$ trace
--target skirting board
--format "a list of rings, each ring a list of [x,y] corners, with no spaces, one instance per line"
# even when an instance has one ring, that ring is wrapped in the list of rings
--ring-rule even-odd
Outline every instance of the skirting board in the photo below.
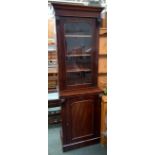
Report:
[[[98,138],[95,138],[83,141],[79,142],[71,143],[72,144],[63,145],[63,152],[64,152],[74,149],[86,146],[98,143],[100,142],[100,137],[96,137]]]

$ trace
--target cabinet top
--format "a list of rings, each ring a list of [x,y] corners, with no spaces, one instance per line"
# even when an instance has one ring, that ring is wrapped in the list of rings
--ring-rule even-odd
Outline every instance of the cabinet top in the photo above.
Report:
[[[96,18],[100,16],[101,11],[105,10],[104,9],[103,7],[89,6],[81,5],[69,4],[57,2],[51,2],[53,1],[49,2],[53,5],[55,11],[55,15],[58,16],[68,16],[72,17],[70,16],[85,17],[92,17]]]
[[[94,87],[90,88],[92,87],[88,88],[82,89],[77,90],[79,89],[72,91],[61,91],[60,94],[61,97],[69,97],[83,95],[87,94],[88,95],[92,95],[93,94],[94,95],[99,94],[104,92],[99,88],[98,87],[94,88],[96,87],[92,88]]]

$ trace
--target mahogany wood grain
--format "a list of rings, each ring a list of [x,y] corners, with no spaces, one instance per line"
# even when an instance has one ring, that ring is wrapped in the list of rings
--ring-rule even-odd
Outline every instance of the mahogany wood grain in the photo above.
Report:
[[[106,133],[107,129],[107,97],[105,96],[103,97],[102,97],[101,112],[101,142],[102,144],[106,144],[107,140],[107,137],[103,134]]]
[[[54,7],[56,16],[61,16],[76,17],[87,17],[91,18],[89,17],[93,18],[100,17],[100,12],[104,9],[101,7],[85,6],[78,5],[64,4],[56,2],[52,2],[52,4]]]
[[[64,4],[53,2],[52,3],[55,11],[56,19],[57,38],[58,62],[59,70],[58,68],[60,94],[60,98],[65,99],[61,103],[62,133],[61,135],[62,139],[62,147],[64,152],[68,150],[77,148],[96,143],[100,141],[100,129],[101,123],[100,125],[101,113],[101,99],[99,95],[102,91],[97,87],[98,73],[98,62],[99,40],[100,14],[103,8],[99,7],[93,7],[74,5]],[[68,22],[81,22],[86,23],[91,25],[92,39],[91,45],[92,49],[91,58],[91,66],[90,68],[92,73],[90,78],[92,79],[90,84],[85,83],[78,85],[68,86],[67,83],[66,73],[67,75],[66,59],[68,55],[66,50],[66,46],[65,37],[69,37],[71,40],[74,34],[69,34],[66,36],[64,25]],[[89,38],[88,34],[85,38]]]
[[[101,105],[101,101],[98,95],[81,95],[76,97],[68,98],[66,101],[62,106],[63,106],[62,115],[62,120],[63,128],[62,132],[63,138],[63,150],[65,151],[69,150],[73,148],[77,148],[83,146],[84,146],[88,143],[89,144],[93,144],[95,140],[95,142],[99,142],[100,136],[100,131]]]

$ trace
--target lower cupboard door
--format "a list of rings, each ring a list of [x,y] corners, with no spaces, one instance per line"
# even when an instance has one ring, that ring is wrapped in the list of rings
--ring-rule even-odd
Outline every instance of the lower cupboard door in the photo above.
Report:
[[[69,100],[67,106],[69,114],[68,117],[68,127],[70,140],[72,143],[75,142],[82,141],[100,136],[100,112],[101,114],[100,108],[101,104],[100,103],[100,99],[97,97],[99,96],[86,96],[82,97],[77,97]]]

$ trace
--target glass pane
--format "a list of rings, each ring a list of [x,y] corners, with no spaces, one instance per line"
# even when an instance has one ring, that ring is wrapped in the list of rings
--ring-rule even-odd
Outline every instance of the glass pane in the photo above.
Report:
[[[86,54],[90,53],[92,49],[91,48],[91,43],[92,39],[90,38],[83,37],[79,37],[75,36],[76,37],[66,37],[67,55],[68,54]]]
[[[90,71],[91,71],[91,57],[87,56],[89,57],[85,56],[80,56],[78,57],[67,57],[66,65],[67,67],[67,72],[72,72],[77,71],[75,72],[81,71],[85,71],[83,70]]]
[[[81,34],[86,35],[90,35],[91,33],[91,28],[89,23],[79,22],[75,22],[73,23],[65,24],[65,34],[70,35],[68,34],[73,34],[71,35],[75,34],[80,35]]]
[[[91,76],[92,78],[91,72],[74,72],[72,73],[67,73],[67,84],[70,85],[87,84],[90,84],[91,82]]]
[[[69,23],[65,23],[64,27],[65,35],[66,53],[66,60],[67,76],[67,85],[72,85],[87,84],[93,82],[91,81],[92,73],[92,66],[91,62],[92,58],[92,27],[90,23],[84,22],[71,22]]]

